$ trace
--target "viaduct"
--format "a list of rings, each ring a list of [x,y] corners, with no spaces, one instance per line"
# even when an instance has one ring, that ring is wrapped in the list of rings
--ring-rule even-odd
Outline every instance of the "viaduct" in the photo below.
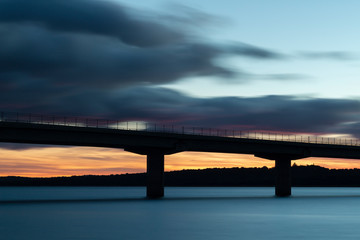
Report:
[[[258,157],[275,161],[276,175],[275,194],[282,197],[291,195],[291,161],[309,157],[319,157],[353,159],[360,159],[360,144],[357,140],[339,141],[331,139],[313,139],[292,135],[293,138],[287,138],[280,134],[272,134],[256,136],[248,134],[247,136],[242,133],[238,135],[229,132],[225,133],[208,129],[194,129],[190,131],[183,128],[175,130],[174,127],[165,129],[144,127],[140,128],[136,125],[136,129],[119,129],[119,123],[112,122],[100,123],[96,119],[96,123],[88,121],[69,120],[65,118],[61,121],[49,118],[45,121],[43,117],[27,117],[26,121],[18,116],[10,118],[1,113],[0,122],[0,142],[57,145],[86,146],[95,147],[120,148],[136,154],[147,155],[147,198],[159,198],[164,196],[164,156],[185,151],[245,154],[251,154]]]

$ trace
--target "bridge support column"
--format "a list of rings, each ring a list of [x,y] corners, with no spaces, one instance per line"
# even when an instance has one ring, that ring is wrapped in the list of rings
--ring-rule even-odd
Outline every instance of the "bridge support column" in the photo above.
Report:
[[[255,154],[256,157],[258,157],[270,160],[275,160],[275,173],[276,177],[275,182],[275,195],[279,197],[286,197],[291,195],[291,160],[295,160],[304,158],[306,156],[299,154],[300,155],[294,154],[279,154],[273,153],[275,154]]]
[[[147,153],[147,197],[150,198],[160,198],[164,196],[164,153],[162,153],[158,151],[151,151]]]
[[[275,189],[275,195],[281,197],[291,196],[291,160],[289,159],[278,159],[280,160],[275,160],[275,170],[276,174]]]
[[[160,198],[164,196],[164,156],[166,155],[173,154],[179,152],[178,150],[170,148],[134,147],[128,147],[123,150],[130,152],[138,154],[147,156],[147,198]]]

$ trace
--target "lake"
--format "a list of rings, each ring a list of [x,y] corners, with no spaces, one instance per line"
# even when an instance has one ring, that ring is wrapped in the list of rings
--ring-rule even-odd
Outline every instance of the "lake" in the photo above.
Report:
[[[145,187],[0,187],[0,235],[3,240],[27,240],[34,239],[39,240],[116,239],[137,239],[202,239],[206,240],[221,239],[353,239],[360,239],[360,188],[293,188],[293,196],[288,198],[274,198],[274,188],[230,187],[165,187],[165,198],[158,200],[151,200],[145,199]]]

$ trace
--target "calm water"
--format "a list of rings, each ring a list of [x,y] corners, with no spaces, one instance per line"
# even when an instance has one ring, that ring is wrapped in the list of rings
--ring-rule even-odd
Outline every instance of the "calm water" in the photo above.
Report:
[[[0,190],[0,238],[4,240],[20,239],[25,240],[34,239],[38,240],[115,239],[202,239],[206,240],[219,239],[360,239],[360,188],[293,188],[293,196],[289,198],[274,198],[274,188],[166,188],[166,198],[159,200],[144,200],[145,188],[120,187],[3,187]]]

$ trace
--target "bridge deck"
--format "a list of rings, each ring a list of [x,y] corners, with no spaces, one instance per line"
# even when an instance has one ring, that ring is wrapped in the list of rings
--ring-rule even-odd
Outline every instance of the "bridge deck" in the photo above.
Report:
[[[166,154],[170,154],[185,151],[212,152],[227,153],[252,154],[260,156],[266,154],[284,154],[297,156],[297,158],[312,157],[344,158],[353,159],[360,159],[360,146],[356,145],[329,144],[324,143],[284,141],[238,137],[211,136],[164,132],[157,132],[141,130],[123,130],[117,129],[56,125],[38,124],[34,123],[8,122],[0,122],[0,142],[65,145],[119,148],[134,152],[141,153],[142,149],[154,148],[163,149]]]
[[[297,142],[323,144],[345,145],[356,146],[360,146],[360,139],[348,138],[330,137],[325,135],[312,135],[288,133],[280,133],[268,131],[253,131],[229,129],[203,128],[204,127],[189,127],[161,124],[156,124],[138,121],[121,121],[90,118],[53,116],[37,114],[26,114],[18,113],[0,112],[0,122],[27,123],[60,126],[68,126],[89,128],[140,131],[163,133],[176,133],[185,135],[215,136],[220,137],[249,139],[268,140],[290,142]]]

